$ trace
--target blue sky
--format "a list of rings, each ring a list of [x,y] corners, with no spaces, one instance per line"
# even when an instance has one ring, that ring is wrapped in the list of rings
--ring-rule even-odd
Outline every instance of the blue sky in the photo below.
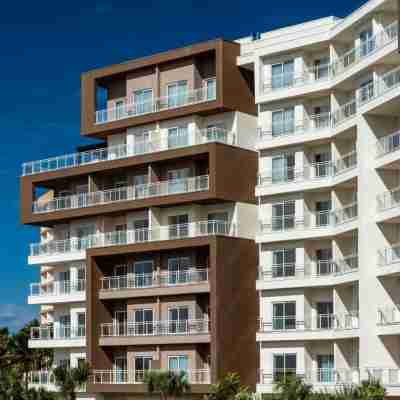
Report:
[[[0,59],[0,129],[2,140],[0,155],[0,175],[2,183],[0,206],[2,211],[0,253],[2,271],[0,281],[0,326],[7,325],[14,329],[34,316],[38,309],[26,305],[29,283],[39,280],[38,267],[27,266],[28,243],[38,241],[37,228],[24,227],[19,224],[19,179],[21,162],[72,152],[76,145],[87,143],[79,134],[80,110],[80,73],[95,68],[218,37],[233,39],[250,34],[329,15],[344,16],[362,4],[362,0],[337,0],[333,2],[314,0],[283,0],[278,2],[253,0],[175,0],[117,1],[71,0],[67,2],[57,2],[45,0],[38,2],[24,0],[4,3],[0,15],[1,54]]]

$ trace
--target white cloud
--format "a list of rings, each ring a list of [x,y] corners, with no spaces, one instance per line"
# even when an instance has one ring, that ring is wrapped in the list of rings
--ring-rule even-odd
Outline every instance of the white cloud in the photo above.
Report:
[[[35,307],[29,306],[20,305],[12,304],[0,304],[0,328],[4,327],[8,327],[11,332],[15,332],[24,326],[24,325],[37,317],[37,311]]]

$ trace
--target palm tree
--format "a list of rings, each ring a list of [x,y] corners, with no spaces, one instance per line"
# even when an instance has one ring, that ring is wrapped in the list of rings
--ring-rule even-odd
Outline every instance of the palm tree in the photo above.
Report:
[[[241,400],[247,400],[249,396],[252,397],[247,387],[241,386],[240,376],[236,373],[228,373],[222,380],[217,383],[212,385],[208,399],[211,400],[234,400],[232,399]]]
[[[190,392],[190,385],[188,381],[188,377],[185,371],[176,372],[167,370],[150,370],[145,372],[144,381],[147,385],[148,391],[150,393],[160,393],[160,400],[167,400],[170,395],[174,398],[183,396],[183,394]]]
[[[58,387],[63,398],[71,400],[76,400],[76,391],[82,388],[87,382],[89,378],[90,373],[90,369],[89,364],[85,362],[86,363],[81,363],[75,368],[69,368],[62,366],[55,368],[53,372],[56,386]]]
[[[289,376],[284,377],[275,384],[275,388],[280,394],[282,400],[306,400],[311,396],[312,392],[312,386],[307,384],[301,379],[295,376]]]

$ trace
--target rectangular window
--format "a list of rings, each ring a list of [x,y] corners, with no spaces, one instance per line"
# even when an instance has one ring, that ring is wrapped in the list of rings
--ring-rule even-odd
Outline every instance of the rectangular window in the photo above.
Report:
[[[329,66],[330,62],[329,57],[323,57],[323,58],[315,60],[314,63],[314,76],[315,80],[317,80],[324,79],[329,77]]]
[[[141,261],[133,263],[133,274],[129,274],[128,279],[128,287],[140,288],[143,287],[151,287],[153,284],[153,276],[154,264],[152,260],[144,260],[146,261]]]
[[[326,383],[333,382],[334,380],[334,355],[330,354],[326,354],[328,355],[317,355],[317,362],[318,374],[317,378],[319,382]]]
[[[281,203],[276,203],[272,205],[272,231],[280,231],[289,229],[293,229],[295,226],[295,200],[288,200]]]
[[[125,109],[125,102],[122,100],[118,100],[120,101],[116,101],[115,105],[116,117],[117,120],[124,118],[126,114]]]
[[[143,89],[134,91],[133,95],[135,108],[135,114],[138,115],[148,113],[153,111],[153,90],[150,88],[146,88],[148,89]]]
[[[215,78],[213,78],[205,80],[206,94],[207,97],[205,98],[208,100],[212,100],[216,99],[216,82]]]
[[[294,107],[290,107],[285,109],[273,111],[272,114],[272,136],[274,137],[281,136],[287,134],[294,133],[295,129],[295,120],[294,116],[295,114]]]
[[[332,329],[334,320],[333,319],[333,303],[331,302],[318,302],[317,305],[317,328],[320,329]]]
[[[182,126],[178,127],[168,128],[168,148],[176,148],[188,146],[189,144],[188,127],[186,126]]]
[[[331,171],[331,156],[330,152],[325,152],[323,153],[319,153],[315,154],[314,158],[315,162],[314,164],[315,172],[315,176],[321,178],[329,176]]]
[[[208,234],[228,234],[229,232],[229,217],[228,212],[215,212],[213,213],[209,213],[207,217],[208,223]]]
[[[285,249],[273,250],[273,258],[272,275],[274,278],[285,277],[290,277],[295,276],[296,252],[295,248],[287,248]]]
[[[178,215],[169,217],[169,238],[172,239],[176,239],[184,237],[187,237],[189,234],[189,216],[186,214],[181,214],[183,215]]]
[[[168,332],[172,334],[187,333],[188,331],[189,309],[186,305],[181,307],[168,308],[168,319],[169,327]]]
[[[290,60],[283,63],[274,64],[271,68],[272,68],[271,72],[272,76],[272,81],[271,83],[272,89],[276,89],[281,88],[293,86],[294,82],[294,60]]]
[[[272,183],[290,182],[294,180],[296,176],[295,173],[295,154],[285,154],[281,155],[272,157]]]
[[[332,249],[328,248],[326,249],[318,249],[316,252],[317,271],[317,275],[327,275],[333,273],[332,253]]]
[[[122,356],[118,357],[114,357],[114,370],[116,383],[127,383],[128,379],[127,363],[127,359],[126,356]]]
[[[59,335],[57,335],[61,338],[70,338],[71,336],[71,316],[68,314],[60,316],[59,321],[59,329],[60,327]]]
[[[373,36],[372,26],[371,28],[365,30],[361,32],[359,36],[360,40],[360,53],[361,57],[367,56],[368,55],[372,52],[374,51],[376,43],[375,44],[376,40]]]
[[[135,382],[142,382],[144,381],[144,377],[145,371],[147,371],[151,369],[152,363],[152,357],[148,356],[136,356],[135,359]]]
[[[320,201],[316,202],[316,226],[321,227],[329,226],[331,221],[331,201],[329,200],[323,200],[325,201]]]
[[[183,81],[173,82],[175,83],[168,84],[167,88],[168,108],[172,108],[182,106],[188,103],[188,82],[184,80]]]
[[[189,359],[187,355],[179,355],[175,356],[169,356],[168,359],[168,368],[169,370],[178,371],[188,371],[189,367]]]
[[[153,328],[154,330],[153,321],[153,309],[136,309],[133,313],[133,324],[128,323],[128,336],[145,335],[149,335],[153,334]]]
[[[134,224],[134,238],[135,242],[144,242],[149,240],[149,222],[146,218],[142,220],[135,220],[133,226]]]
[[[84,313],[78,313],[77,316],[77,330],[76,335],[79,337],[85,337],[86,327],[86,314]]]
[[[228,142],[227,133],[224,123],[216,123],[212,124],[208,124],[206,130],[206,140],[207,142],[211,141],[215,141],[219,142],[226,143]]]
[[[373,79],[369,79],[361,84],[360,87],[359,91],[360,95],[360,101],[362,102],[366,102],[373,98],[374,96],[374,88]]]
[[[189,281],[188,272],[191,264],[190,257],[178,257],[174,258],[168,258],[168,284],[172,285],[181,284],[187,283]]]
[[[296,374],[297,362],[297,354],[284,353],[282,354],[273,354],[273,377],[275,382],[279,381],[283,379],[287,378]]]
[[[188,191],[188,183],[187,178],[189,178],[190,174],[190,168],[184,168],[180,169],[174,170],[169,170],[167,176],[168,174],[168,192],[171,193],[184,193]]]
[[[287,330],[296,329],[296,302],[291,302],[273,303],[273,318],[272,322],[273,330]]]

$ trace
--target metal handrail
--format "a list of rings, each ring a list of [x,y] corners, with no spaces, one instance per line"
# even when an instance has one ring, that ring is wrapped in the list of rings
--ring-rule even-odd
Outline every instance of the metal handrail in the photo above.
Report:
[[[80,280],[56,281],[51,281],[40,283],[32,283],[30,286],[30,296],[49,296],[68,295],[76,293],[84,293],[86,286],[86,279],[78,279]]]
[[[30,333],[30,340],[50,340],[81,339],[85,337],[86,333],[86,329],[85,325],[79,325],[77,326],[71,325],[59,326],[50,325],[44,326],[32,327]]]

